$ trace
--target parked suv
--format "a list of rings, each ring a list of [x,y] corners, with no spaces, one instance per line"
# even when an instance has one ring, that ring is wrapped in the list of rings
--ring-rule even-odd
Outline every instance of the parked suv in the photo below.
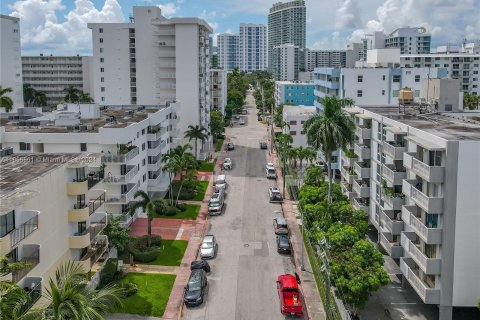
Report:
[[[277,177],[276,171],[274,167],[273,163],[267,163],[265,168],[266,176],[269,179],[276,179]]]
[[[206,235],[203,239],[200,249],[200,255],[201,259],[211,259],[215,258],[217,250],[217,244],[215,236],[210,234],[211,235]]]
[[[272,203],[279,202],[279,203],[283,202],[283,198],[281,194],[279,189],[276,187],[270,187],[268,193],[269,191],[269,201]]]
[[[203,269],[193,269],[189,278],[187,286],[185,288],[184,297],[184,301],[187,306],[197,306],[203,303],[206,290],[208,284],[207,280],[206,273]]]
[[[273,219],[273,221],[274,231],[276,235],[288,235],[288,226],[286,220],[282,217],[277,217]]]
[[[222,214],[224,206],[224,201],[223,192],[219,192],[217,193],[213,193],[209,202],[208,209],[209,214],[212,215],[218,215]]]

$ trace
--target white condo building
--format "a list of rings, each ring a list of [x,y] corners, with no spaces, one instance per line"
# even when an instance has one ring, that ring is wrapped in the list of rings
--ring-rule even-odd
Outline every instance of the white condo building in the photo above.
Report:
[[[77,153],[33,153],[11,154],[11,148],[1,149],[0,171],[4,173],[0,178],[2,186],[0,193],[0,255],[8,257],[11,261],[30,263],[27,267],[16,270],[4,276],[0,280],[10,280],[22,288],[27,288],[27,294],[30,299],[27,303],[27,309],[36,303],[41,304],[48,302],[39,300],[41,296],[49,287],[49,278],[54,278],[56,269],[61,265],[69,261],[75,261],[83,268],[84,272],[97,272],[108,254],[108,237],[101,233],[107,224],[107,216],[105,204],[105,191],[98,176],[100,162],[99,155],[91,154],[81,156]],[[99,278],[97,273],[91,279],[95,286]]]
[[[47,100],[47,105],[56,105],[64,100],[65,94],[64,89],[71,86],[86,93],[92,94],[92,84],[90,64],[93,57],[85,56],[57,56],[40,54],[39,56],[22,56],[22,65],[23,83],[28,84],[35,90],[45,93]]]
[[[211,105],[211,110],[216,109],[220,111],[225,116],[225,109],[227,102],[227,71],[222,69],[210,69],[210,83]]]
[[[229,71],[239,66],[238,62],[239,48],[239,34],[234,34],[224,33],[218,35],[217,40],[218,67],[225,70]]]
[[[209,87],[209,39],[212,29],[204,20],[196,18],[165,18],[161,13],[161,9],[155,6],[134,6],[133,15],[129,23],[89,23],[88,27],[92,30],[93,52],[92,70],[93,76],[93,97],[100,105],[155,105],[164,104],[169,101],[179,101],[183,107],[179,112],[181,120],[179,126],[181,138],[189,125],[200,125],[208,129],[210,104]]]
[[[0,15],[0,85],[4,88],[10,88],[14,91],[6,95],[13,100],[13,109],[22,108],[24,104],[23,95],[22,70],[21,56],[20,27],[19,18],[4,15]],[[5,111],[2,107],[0,112]]]
[[[275,77],[276,81],[291,81],[298,80],[298,75],[303,61],[302,52],[299,47],[292,44],[282,44],[271,49],[274,51],[273,58],[277,61],[275,64],[275,69],[277,73]]]
[[[106,193],[105,204],[107,212],[119,215],[123,213],[126,225],[131,222],[131,216],[125,213],[129,202],[133,201],[133,194],[140,189],[153,194],[165,192],[169,185],[168,174],[162,170],[161,156],[177,145],[176,137],[180,136],[177,128],[179,120],[177,116],[180,103],[168,103],[163,106],[116,106],[100,107],[96,104],[77,104],[59,105],[56,112],[41,114],[30,114],[29,120],[24,117],[20,119],[13,117],[1,119],[0,142],[3,148],[13,148],[14,153],[79,153],[84,152],[101,154],[100,162],[105,166],[102,179]]]
[[[473,116],[463,113],[442,114],[442,106],[437,113],[421,114],[417,108],[408,107],[399,111],[398,107],[383,107],[357,108],[346,109],[356,124],[356,139],[349,154],[342,152],[341,161],[342,190],[356,209],[365,211],[371,224],[378,230],[379,243],[391,257],[398,260],[404,283],[412,287],[424,303],[439,305],[439,320],[452,319],[452,307],[476,307],[480,294],[480,255],[471,253],[478,252],[478,236],[480,197],[480,172],[477,167],[480,162],[480,126],[456,118]]]
[[[241,23],[239,29],[238,47],[239,51],[238,60],[238,64],[240,71],[249,72],[260,70],[266,70],[268,66],[267,61],[267,27],[261,24]]]
[[[316,68],[323,67],[346,67],[347,59],[347,50],[317,50],[305,49],[305,70],[311,72]]]
[[[306,134],[303,130],[303,126],[306,120],[311,116],[317,112],[314,106],[296,106],[284,105],[283,110],[282,118],[289,126],[283,127],[283,133],[288,134],[293,138],[292,146],[295,147],[300,147],[298,146],[308,147]]]

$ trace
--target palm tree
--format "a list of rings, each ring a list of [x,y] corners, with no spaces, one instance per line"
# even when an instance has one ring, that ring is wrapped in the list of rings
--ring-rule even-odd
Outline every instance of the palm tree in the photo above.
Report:
[[[185,133],[185,138],[188,138],[190,142],[193,139],[195,139],[195,157],[199,156],[198,155],[197,145],[197,141],[200,140],[203,146],[203,144],[208,137],[206,133],[208,131],[203,127],[198,125],[194,126],[190,125],[189,124],[188,129]]]
[[[151,238],[152,230],[151,225],[155,214],[164,211],[166,207],[166,205],[164,201],[155,200],[149,196],[144,190],[139,190],[134,193],[134,199],[139,198],[141,199],[138,201],[132,202],[129,206],[130,213],[133,213],[136,209],[141,208],[147,215],[148,220],[147,231],[147,235],[148,247],[152,246],[151,245]]]
[[[287,148],[286,153],[291,165],[295,168],[297,168],[297,160],[299,157],[298,149],[290,147],[291,148]]]
[[[282,163],[283,191],[283,194],[285,194],[285,173],[286,167],[285,163],[288,150],[290,148],[290,144],[294,141],[293,140],[292,136],[286,134],[280,133],[275,138],[275,145],[278,152],[280,156],[280,159]]]
[[[30,84],[26,83],[24,84],[23,85],[23,97],[25,105],[25,107],[29,107],[29,105],[34,99],[34,98],[36,91],[34,88],[32,88]]]
[[[93,99],[91,98],[89,93],[86,93],[82,91],[79,91],[79,95],[78,93],[79,98],[79,102],[85,103],[89,103],[93,101]]]
[[[320,149],[327,159],[329,184],[328,193],[328,201],[331,202],[331,192],[333,180],[331,169],[332,156],[331,153],[340,148],[345,148],[354,141],[355,124],[342,110],[343,107],[354,105],[353,99],[341,99],[334,96],[325,96],[319,101],[324,107],[322,113],[311,116],[304,124],[304,131],[306,132],[308,144],[316,149]]]
[[[39,91],[35,91],[34,96],[32,102],[34,107],[35,106],[46,106],[47,104],[47,99],[45,93]]]
[[[48,288],[44,296],[50,303],[45,309],[41,311],[42,316],[36,319],[68,320],[66,319],[104,319],[103,315],[108,312],[121,305],[120,297],[123,290],[112,286],[107,286],[99,290],[92,289],[87,286],[87,282],[85,278],[85,272],[81,266],[73,261],[70,261],[56,269],[55,277],[50,279]]]
[[[169,175],[169,183],[170,183],[169,187],[170,191],[169,194],[170,204],[173,205],[173,188],[172,184],[173,178],[175,175],[180,169],[178,162],[177,163],[175,155],[176,157],[175,151],[172,149],[165,154],[161,156],[161,162],[165,164],[164,165],[162,169],[162,171],[167,171]]]
[[[13,99],[8,96],[5,95],[8,93],[10,93],[14,91],[10,88],[3,88],[0,84],[0,108],[4,108],[6,112],[10,112],[12,110],[13,106]]]
[[[63,90],[66,94],[64,100],[66,101],[64,102],[74,103],[79,102],[79,96],[80,90],[79,90],[71,85],[69,86]]]

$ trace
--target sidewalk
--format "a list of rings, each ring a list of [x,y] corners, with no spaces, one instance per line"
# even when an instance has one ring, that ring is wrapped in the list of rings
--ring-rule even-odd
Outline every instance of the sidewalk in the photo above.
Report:
[[[301,280],[301,287],[307,311],[308,319],[315,320],[322,320],[326,319],[324,308],[316,283],[307,254],[304,251],[304,265],[305,271],[301,271],[301,261],[303,246],[304,246],[301,231],[296,217],[298,213],[295,203],[285,194],[282,206],[283,215],[287,221],[290,231],[290,238],[293,250],[293,259],[296,271]],[[281,169],[278,165],[278,160],[276,152],[270,152],[270,146],[271,142],[268,137],[269,148],[268,149],[268,156],[275,165],[277,172],[281,173]],[[281,174],[279,174],[277,180],[277,186],[280,188],[283,184],[283,178]]]

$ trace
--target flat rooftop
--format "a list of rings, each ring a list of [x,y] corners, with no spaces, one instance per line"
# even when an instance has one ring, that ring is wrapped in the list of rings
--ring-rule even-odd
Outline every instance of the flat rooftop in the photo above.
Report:
[[[164,106],[159,106],[155,108],[146,108],[139,111],[135,108],[109,107],[103,110],[100,110],[100,117],[96,119],[81,119],[79,125],[88,126],[90,129],[81,132],[98,132],[98,129],[102,127],[107,128],[123,128],[133,123],[136,123],[142,121],[147,118],[149,113],[154,113],[167,107]],[[52,121],[47,125],[33,126],[19,126],[16,120],[12,121],[7,118],[0,118],[0,126],[4,126],[6,132],[18,132],[41,133],[61,133],[78,132],[78,130],[72,130],[67,128],[67,126],[54,126],[54,113],[47,113],[42,119],[50,117]],[[125,112],[132,110],[134,111],[133,115],[126,116]],[[116,120],[116,122],[111,122],[109,121],[113,116]]]
[[[284,105],[283,110],[286,114],[291,116],[310,115],[316,113],[316,107],[314,106],[298,106]]]
[[[361,107],[361,108],[369,111],[389,118],[407,125],[435,135],[446,140],[469,140],[480,141],[480,124],[464,121],[458,118],[462,116],[462,113],[444,113],[428,114],[420,113],[419,109],[412,107],[400,108],[400,113],[398,107]]]

